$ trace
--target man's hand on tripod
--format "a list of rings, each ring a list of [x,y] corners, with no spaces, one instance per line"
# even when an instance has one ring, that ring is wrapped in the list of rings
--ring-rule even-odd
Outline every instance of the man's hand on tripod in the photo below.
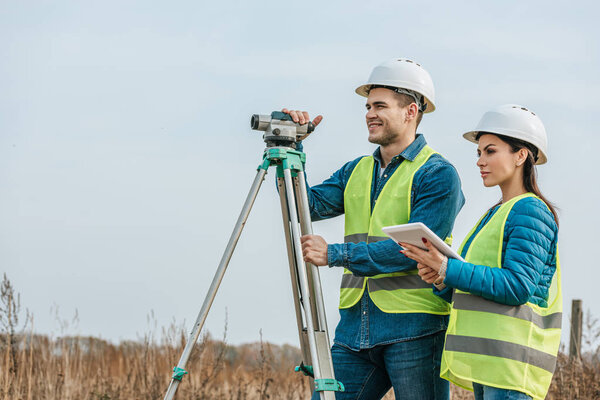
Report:
[[[309,262],[317,266],[324,266],[328,264],[327,254],[328,244],[321,236],[317,235],[305,235],[301,237],[302,248],[303,250],[303,257],[305,262]]]

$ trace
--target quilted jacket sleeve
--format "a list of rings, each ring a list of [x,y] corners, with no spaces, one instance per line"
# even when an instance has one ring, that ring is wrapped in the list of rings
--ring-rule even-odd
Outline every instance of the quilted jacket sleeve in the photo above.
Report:
[[[545,307],[545,301],[555,268],[554,255],[558,229],[552,214],[540,200],[530,197],[518,201],[513,207],[508,217],[504,237],[502,268],[492,268],[488,266],[472,264],[453,259],[449,261],[444,283],[448,286],[477,295],[496,302],[509,305],[519,305],[530,301]]]

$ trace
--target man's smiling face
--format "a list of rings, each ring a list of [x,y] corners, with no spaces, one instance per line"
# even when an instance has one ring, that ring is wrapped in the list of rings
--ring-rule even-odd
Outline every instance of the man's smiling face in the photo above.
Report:
[[[366,116],[366,121],[369,134],[368,138],[369,142],[385,146],[395,142],[401,135],[402,132],[407,129],[406,114],[408,106],[401,107],[396,93],[391,90],[384,88],[375,88],[370,91],[367,100],[366,107],[367,111]]]

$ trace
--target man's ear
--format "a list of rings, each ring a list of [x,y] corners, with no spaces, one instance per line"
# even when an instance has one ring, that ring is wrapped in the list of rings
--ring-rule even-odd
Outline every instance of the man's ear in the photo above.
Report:
[[[410,104],[409,103],[407,110],[407,118],[406,116],[407,121],[409,121],[417,118],[418,114],[418,106],[414,102]]]

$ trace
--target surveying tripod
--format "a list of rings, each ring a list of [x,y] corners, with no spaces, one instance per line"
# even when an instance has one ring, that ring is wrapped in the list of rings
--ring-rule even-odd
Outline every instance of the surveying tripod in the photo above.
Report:
[[[304,262],[300,237],[312,233],[312,228],[303,166],[305,153],[295,150],[298,141],[307,137],[314,129],[312,123],[301,125],[294,123],[289,115],[281,112],[274,112],[270,115],[253,115],[251,121],[251,129],[264,131],[263,139],[267,145],[263,155],[263,159],[229,240],[206,297],[179,361],[173,372],[172,378],[164,400],[172,400],[183,377],[187,372],[185,367],[200,333],[234,250],[269,167],[276,166],[277,174],[277,183],[280,199],[298,329],[303,360],[296,370],[310,377],[311,385],[320,395],[320,400],[335,400],[335,391],[344,391],[343,384],[335,380],[318,267]]]

